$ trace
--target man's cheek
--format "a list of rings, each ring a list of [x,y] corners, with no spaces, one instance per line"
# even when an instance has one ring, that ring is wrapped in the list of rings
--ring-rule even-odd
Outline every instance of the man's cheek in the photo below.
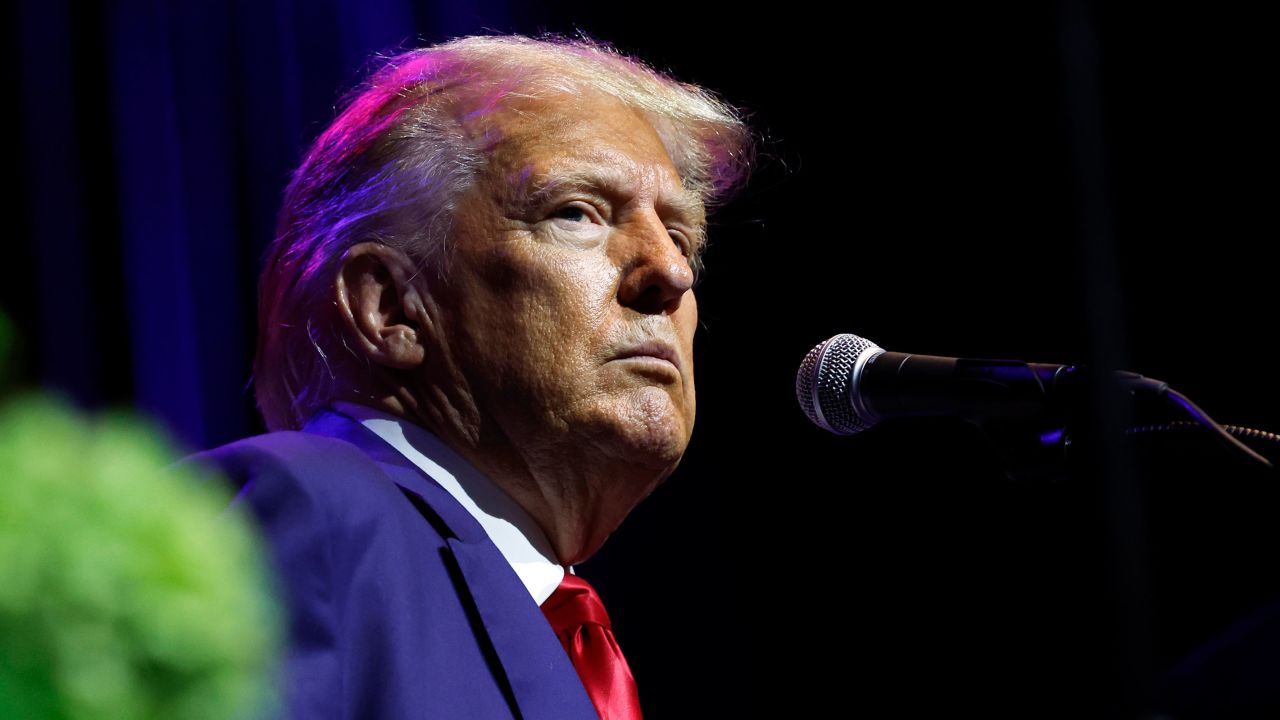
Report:
[[[548,280],[555,284],[559,292],[566,297],[575,296],[580,299],[595,298],[605,295],[612,295],[611,289],[616,287],[620,273],[618,269],[603,251],[594,251],[565,254],[553,268],[554,276]]]

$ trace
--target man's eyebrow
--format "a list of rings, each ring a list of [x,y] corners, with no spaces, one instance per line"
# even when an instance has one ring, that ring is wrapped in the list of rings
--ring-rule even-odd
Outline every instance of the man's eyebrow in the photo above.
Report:
[[[623,191],[630,185],[630,181],[623,172],[605,168],[586,169],[588,170],[560,171],[535,175],[526,170],[514,183],[513,194],[522,210],[533,211],[551,201],[556,195],[575,190],[603,193],[609,195]],[[705,208],[700,196],[694,192],[681,187],[672,192],[664,193],[658,202],[660,207],[678,216],[682,221],[699,228],[705,225]]]

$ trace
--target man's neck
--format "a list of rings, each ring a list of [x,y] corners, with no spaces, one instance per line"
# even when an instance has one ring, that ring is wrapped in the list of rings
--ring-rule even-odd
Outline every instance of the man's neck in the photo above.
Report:
[[[553,592],[565,573],[558,561],[552,545],[536,521],[508,493],[430,431],[414,423],[380,409],[345,401],[334,401],[331,406],[360,423],[393,447],[447,491],[474,517],[507,560],[539,605]]]

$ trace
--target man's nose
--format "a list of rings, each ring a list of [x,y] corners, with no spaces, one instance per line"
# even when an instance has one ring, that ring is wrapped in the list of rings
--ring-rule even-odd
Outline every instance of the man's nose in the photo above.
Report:
[[[675,238],[657,215],[651,211],[621,229],[622,277],[619,289],[619,300],[621,304],[647,314],[671,313],[678,309],[683,295],[693,287],[694,275],[681,242]]]

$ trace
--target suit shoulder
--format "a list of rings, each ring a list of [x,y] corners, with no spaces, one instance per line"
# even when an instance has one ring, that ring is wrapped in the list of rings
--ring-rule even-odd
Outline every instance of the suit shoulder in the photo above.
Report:
[[[179,464],[193,464],[218,470],[230,483],[240,502],[247,501],[255,505],[305,501],[311,504],[340,509],[349,514],[369,505],[395,498],[400,494],[378,464],[356,446],[344,440],[306,432],[279,431],[244,439],[187,457]]]
[[[226,472],[240,474],[283,473],[297,475],[315,474],[326,469],[337,471],[369,470],[376,467],[375,463],[356,446],[346,441],[321,435],[296,431],[279,431],[246,438],[189,456],[180,462],[214,466]]]

